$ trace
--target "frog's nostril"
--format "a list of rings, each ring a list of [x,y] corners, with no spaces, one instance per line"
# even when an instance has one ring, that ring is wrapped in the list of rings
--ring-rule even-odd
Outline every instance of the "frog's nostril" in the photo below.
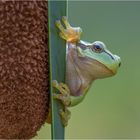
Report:
[[[121,61],[119,64],[119,68],[121,65]]]

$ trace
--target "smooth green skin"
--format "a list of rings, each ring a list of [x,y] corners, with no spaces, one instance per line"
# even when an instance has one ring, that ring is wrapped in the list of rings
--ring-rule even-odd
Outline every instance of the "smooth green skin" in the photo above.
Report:
[[[87,92],[91,85],[94,80],[112,76],[116,74],[119,67],[121,63],[121,61],[120,57],[111,53],[107,48],[103,42],[99,41],[95,41],[94,43],[90,43],[82,41],[78,42],[83,45],[82,46],[84,46],[84,48],[82,48],[81,45],[75,45],[71,43],[67,46],[69,46],[69,48],[67,52],[67,71],[66,75],[67,79],[66,82],[71,92],[71,102],[70,106],[74,106],[78,104],[83,101]],[[100,52],[98,52],[92,49],[93,45],[98,45],[103,50]],[[74,73],[78,73],[74,75],[71,74]],[[79,81],[80,79],[80,83]]]
[[[77,48],[79,52],[82,56],[86,58],[87,57],[92,58],[90,59],[94,59],[98,61],[104,65],[109,69],[115,74],[116,73],[118,68],[118,64],[122,62],[121,61],[120,57],[111,53],[107,48],[104,43],[100,41],[97,41],[93,43],[94,45],[95,43],[98,44],[100,47],[101,45],[104,50],[102,53],[97,53],[91,50],[91,49],[89,46],[87,49],[83,50],[79,47]],[[82,41],[82,43],[88,46],[93,45],[89,43],[87,43]],[[114,59],[114,60],[110,58],[111,57],[107,54],[110,54]]]

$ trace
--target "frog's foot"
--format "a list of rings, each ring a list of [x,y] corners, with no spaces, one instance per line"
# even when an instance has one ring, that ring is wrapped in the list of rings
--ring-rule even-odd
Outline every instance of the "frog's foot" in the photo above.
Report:
[[[71,116],[71,112],[66,108],[64,110],[62,109],[59,111],[62,122],[64,126],[67,126],[68,124],[68,120],[69,120]]]
[[[68,124],[68,120],[69,120],[71,116],[71,112],[66,108],[68,107],[64,107],[64,109],[60,109],[59,113],[62,121],[62,124],[65,126],[69,125]],[[51,124],[52,120],[51,119],[51,109],[49,104],[49,112],[47,116],[46,122],[50,124]]]
[[[51,114],[51,105],[49,103],[49,107],[48,114],[46,120],[47,123],[51,124],[52,121],[51,117],[52,119]]]
[[[58,20],[56,21],[56,25],[60,31],[60,33],[59,33],[61,37],[67,41],[68,42],[72,43],[76,43],[80,41],[80,37],[82,32],[82,29],[79,27],[71,27],[71,26],[68,21],[66,17],[62,17],[62,20],[66,28],[63,28],[65,27],[61,24],[60,20]]]
[[[67,85],[63,83],[59,83],[55,80],[53,80],[53,84],[52,82],[53,87],[60,91],[60,94],[59,94],[54,93],[53,95],[55,100],[56,99],[57,99],[61,101],[64,105],[65,106],[69,106],[71,104],[70,91]]]

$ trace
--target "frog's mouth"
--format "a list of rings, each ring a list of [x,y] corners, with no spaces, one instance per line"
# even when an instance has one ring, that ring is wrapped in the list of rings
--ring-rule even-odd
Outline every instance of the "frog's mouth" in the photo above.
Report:
[[[92,59],[87,57],[88,60],[90,64],[90,69],[92,65],[93,69],[92,70],[96,73],[94,74],[98,75],[98,79],[99,78],[109,77],[112,76],[116,74],[116,72],[111,69],[104,64],[95,59]]]
[[[91,75],[94,75],[95,78],[103,78],[112,76],[116,74],[117,72],[117,70],[119,66],[116,65],[115,67],[111,66],[112,65],[108,66],[101,62],[95,59],[89,57],[83,54],[85,53],[82,53],[82,49],[79,47],[77,47],[77,51],[79,58],[79,59],[82,63],[83,65],[81,66],[85,68],[84,69],[88,70]]]
[[[115,68],[110,66],[110,67],[105,65],[106,65],[95,59],[93,60],[90,58],[89,59],[91,59],[92,63],[96,63],[94,64],[95,67],[95,64],[102,68],[102,70],[107,72],[108,71],[108,73],[110,73],[110,75],[109,76],[112,76],[115,75],[117,72],[119,67],[120,67],[120,64],[118,64],[118,66],[115,66]],[[93,62],[94,61],[94,62]],[[108,76],[107,77],[108,77]]]
[[[115,71],[108,67],[102,63],[94,59],[94,62],[95,60],[98,66],[99,64],[102,68],[107,70],[110,74],[110,76],[114,75],[118,72],[117,71],[116,69]]]

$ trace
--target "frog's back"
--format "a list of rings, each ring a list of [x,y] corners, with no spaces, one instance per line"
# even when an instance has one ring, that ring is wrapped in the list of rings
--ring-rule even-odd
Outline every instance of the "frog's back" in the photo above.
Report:
[[[47,116],[49,103],[48,91],[49,83],[48,79],[49,71],[48,63],[47,34],[47,29],[45,25],[47,24],[47,6],[45,2],[39,2],[27,1],[23,2],[13,1],[7,2],[1,1],[0,4],[0,112],[0,139],[5,138],[5,139],[18,138],[30,138],[35,135],[37,131],[45,121]]]

